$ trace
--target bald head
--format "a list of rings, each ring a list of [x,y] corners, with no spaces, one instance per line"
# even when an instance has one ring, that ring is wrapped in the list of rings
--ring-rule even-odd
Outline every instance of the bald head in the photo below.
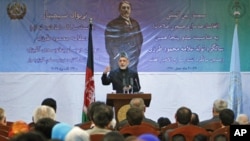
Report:
[[[133,108],[138,108],[145,112],[145,107],[146,107],[143,99],[141,98],[134,98],[132,99],[131,99],[130,103],[130,107]]]

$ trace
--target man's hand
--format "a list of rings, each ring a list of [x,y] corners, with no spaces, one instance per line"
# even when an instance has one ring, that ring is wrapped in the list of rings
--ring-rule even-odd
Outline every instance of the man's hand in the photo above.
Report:
[[[107,66],[104,71],[103,73],[106,74],[109,72],[110,72],[110,66]]]

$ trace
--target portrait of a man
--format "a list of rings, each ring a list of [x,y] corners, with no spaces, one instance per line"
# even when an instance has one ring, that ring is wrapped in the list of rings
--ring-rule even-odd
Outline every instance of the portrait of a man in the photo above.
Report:
[[[121,52],[125,52],[127,53],[129,58],[130,58],[130,64],[129,66],[132,70],[137,71],[137,67],[139,62],[139,58],[143,41],[143,36],[141,32],[140,26],[138,22],[135,19],[131,18],[131,12],[132,6],[130,2],[126,1],[121,1],[119,5],[119,9],[120,15],[116,18],[110,21],[107,25],[105,31],[105,44],[106,50],[109,56],[109,61],[111,69],[112,70],[117,69],[118,67],[117,63],[119,54]]]

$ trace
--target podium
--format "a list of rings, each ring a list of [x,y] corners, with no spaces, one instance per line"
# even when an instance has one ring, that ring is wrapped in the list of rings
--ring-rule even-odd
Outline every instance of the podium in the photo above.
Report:
[[[130,106],[129,105],[131,99],[136,98],[141,98],[143,99],[146,106],[147,107],[149,107],[151,99],[151,94],[147,93],[139,94],[126,94],[118,93],[116,94],[107,94],[106,103],[108,105],[114,107],[116,121],[118,122],[124,119],[127,111]]]

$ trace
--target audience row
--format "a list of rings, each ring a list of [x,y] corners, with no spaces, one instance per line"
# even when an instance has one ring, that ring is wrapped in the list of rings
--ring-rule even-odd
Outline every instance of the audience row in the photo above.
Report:
[[[52,98],[45,98],[42,102],[35,110],[32,118],[33,122],[27,123],[21,120],[13,122],[12,124],[7,124],[4,108],[0,108],[0,140],[6,139],[12,141],[28,141],[30,140],[45,141],[119,141],[178,141],[196,140],[198,141],[215,141],[214,137],[217,132],[221,132],[225,133],[224,139],[229,139],[229,125],[238,124],[242,125],[249,124],[249,120],[247,114],[241,114],[236,117],[233,111],[229,109],[227,101],[220,99],[214,101],[212,110],[213,116],[211,119],[200,121],[197,113],[192,112],[190,108],[182,106],[177,109],[175,116],[176,121],[172,124],[168,117],[161,117],[156,121],[145,117],[146,107],[142,98],[134,98],[129,102],[130,107],[126,113],[126,118],[121,121],[116,121],[114,118],[113,108],[100,101],[97,101],[90,104],[87,110],[88,122],[77,124],[73,126],[63,122],[56,121],[56,107],[57,109],[56,101]],[[224,137],[215,137],[218,139]]]

